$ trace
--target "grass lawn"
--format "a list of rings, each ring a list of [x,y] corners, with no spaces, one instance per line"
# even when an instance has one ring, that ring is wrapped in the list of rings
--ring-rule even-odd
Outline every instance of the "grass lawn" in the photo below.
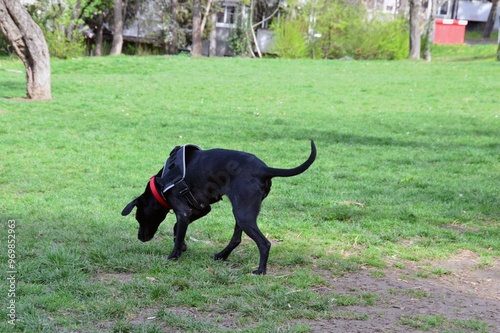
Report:
[[[494,45],[491,58],[473,61],[452,61],[445,56],[431,63],[402,61],[397,62],[224,59],[191,59],[187,57],[104,57],[52,61],[52,102],[26,102],[23,66],[18,60],[0,58],[0,221],[2,225],[0,261],[7,268],[9,231],[15,235],[15,262],[11,262],[16,281],[15,297],[8,296],[9,280],[1,279],[0,332],[210,332],[242,330],[252,332],[308,332],[311,328],[301,320],[327,320],[339,316],[340,301],[365,307],[377,302],[377,295],[362,294],[352,299],[318,291],[328,278],[350,274],[362,268],[376,268],[378,272],[410,263],[443,260],[463,250],[475,252],[485,268],[500,255],[500,64],[494,61]],[[267,276],[260,277],[249,274],[258,265],[258,249],[247,237],[226,262],[214,262],[210,257],[228,244],[234,224],[228,200],[215,205],[210,215],[190,226],[187,237],[189,250],[175,263],[165,260],[172,248],[173,215],[169,215],[151,243],[138,242],[136,219],[119,215],[123,207],[143,190],[149,177],[159,170],[173,146],[192,142],[206,148],[222,147],[252,152],[271,166],[287,168],[300,164],[309,154],[309,139],[315,139],[319,158],[306,173],[292,178],[274,180],[270,195],[264,202],[258,225],[272,242]],[[428,317],[402,316],[401,325],[421,325]],[[16,326],[7,323],[11,300],[15,300]],[[457,58],[473,58],[467,50]]]

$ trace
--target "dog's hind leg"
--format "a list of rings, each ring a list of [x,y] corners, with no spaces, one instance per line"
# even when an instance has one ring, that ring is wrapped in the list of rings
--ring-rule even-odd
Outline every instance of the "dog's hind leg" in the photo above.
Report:
[[[214,255],[214,259],[217,260],[226,260],[232,251],[241,243],[242,229],[236,223],[234,230],[234,232],[229,244],[220,252]]]
[[[239,211],[233,210],[238,226],[256,243],[259,250],[260,255],[260,259],[258,269],[252,272],[253,274],[262,275],[266,274],[267,267],[267,263],[271,246],[271,244],[258,228],[257,223],[257,218],[259,211],[260,205],[260,201],[258,207],[255,207],[246,211]]]
[[[267,265],[271,244],[262,233],[257,226],[257,218],[259,214],[262,202],[268,193],[270,189],[271,184],[270,180],[243,177],[238,181],[231,182],[231,190],[227,195],[231,202],[233,209],[233,214],[235,218],[237,226],[255,242],[259,250],[260,258],[258,269],[252,273],[262,275],[266,274]],[[222,251],[225,255],[225,250],[231,247],[231,242],[226,249]]]
[[[265,237],[258,228],[256,224],[256,225],[243,228],[243,230],[249,237],[255,241],[259,250],[260,255],[260,259],[258,269],[251,272],[254,274],[261,275],[265,275],[267,271],[267,263],[271,246],[271,244]]]

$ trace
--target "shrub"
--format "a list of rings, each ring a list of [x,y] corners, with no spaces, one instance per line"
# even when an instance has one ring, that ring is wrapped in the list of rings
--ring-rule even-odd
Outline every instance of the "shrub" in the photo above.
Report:
[[[249,20],[242,15],[236,15],[236,20],[235,24],[236,28],[229,30],[229,35],[227,40],[230,49],[233,56],[247,56],[251,55],[251,51],[248,46],[251,45],[250,28],[250,24]],[[238,8],[237,12],[241,12],[242,8]],[[216,29],[215,25],[212,29]]]
[[[52,31],[47,30],[49,29],[44,29],[44,33],[51,57],[55,57],[63,59],[70,58],[80,57],[84,55],[86,48],[83,36],[78,32],[74,32],[73,37],[71,41],[67,39],[63,33],[58,30]]]
[[[351,45],[345,49],[349,50],[349,55],[357,59],[383,59],[392,60],[401,59],[407,56],[408,52],[408,31],[406,28],[406,21],[401,19],[389,20],[384,20],[379,18],[375,18],[369,21],[366,21],[364,25],[358,29],[353,29],[348,36],[351,37],[348,41]],[[351,34],[354,33],[358,36],[362,36],[359,39]]]
[[[360,40],[364,38],[360,33],[354,31],[363,25],[364,13],[364,8],[359,4],[346,4],[341,0],[325,0],[317,18],[316,24],[314,28],[316,33],[322,35],[316,42],[317,47],[320,51],[323,58],[340,58],[347,55],[354,56],[353,51],[356,50]]]
[[[280,57],[293,59],[300,58],[305,58],[309,56],[310,52],[310,48],[307,39],[307,24],[302,20],[289,20],[285,19],[280,19],[276,22],[272,24],[271,29],[273,33],[273,45],[271,49],[272,51],[277,53]]]
[[[52,32],[44,28],[44,35],[49,49],[49,53],[51,57],[55,57],[64,59],[69,58],[79,57],[84,55],[86,47],[85,45],[83,36],[80,34],[75,32],[74,36],[72,41],[67,40],[65,36],[61,33],[56,32]],[[13,54],[12,48],[8,40],[2,35],[0,35],[0,55],[8,55]]]
[[[407,56],[408,52],[408,32],[407,21],[403,19],[390,16],[374,16],[366,11],[365,7],[361,5],[349,5],[336,1],[332,4],[325,5],[325,8],[322,14],[318,17],[317,28],[317,32],[321,33],[321,37],[317,43],[320,48],[324,58],[337,58],[348,56],[358,59],[401,59]]]
[[[367,12],[364,6],[360,1],[352,0],[323,0],[323,2],[305,5],[303,9],[297,10],[289,17],[297,17],[293,19],[281,19],[272,28],[274,34],[275,50],[281,57],[296,58],[311,56],[332,59],[348,56],[357,59],[401,59],[406,57],[408,53],[408,27],[407,20],[391,16],[378,16]],[[313,39],[312,34],[318,36]]]
[[[247,34],[243,28],[239,27],[235,29],[231,29],[229,35],[228,39],[229,47],[234,57],[235,56],[246,56],[249,54],[248,47],[249,44]]]

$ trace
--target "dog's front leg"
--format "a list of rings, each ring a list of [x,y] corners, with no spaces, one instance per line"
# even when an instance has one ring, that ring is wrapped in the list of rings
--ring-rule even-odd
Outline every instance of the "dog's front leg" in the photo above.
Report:
[[[212,206],[208,205],[201,210],[190,210],[190,214],[188,224],[190,224],[200,218],[208,214],[211,210],[211,207]],[[177,236],[178,222],[176,222],[173,229],[174,239],[174,243],[176,242]],[[183,251],[184,253],[187,249],[187,245],[185,241],[182,241],[181,246],[182,253]]]
[[[180,213],[177,217],[177,221],[174,227],[175,234],[174,237],[174,247],[171,253],[167,259],[178,259],[181,255],[186,246],[185,242],[185,238],[189,221],[189,216],[185,215],[180,215]]]
[[[174,237],[174,244],[177,237],[177,228],[178,225],[177,221],[174,225],[173,231]],[[187,245],[185,241],[183,241],[181,245],[181,249],[183,253],[184,252],[187,250]]]

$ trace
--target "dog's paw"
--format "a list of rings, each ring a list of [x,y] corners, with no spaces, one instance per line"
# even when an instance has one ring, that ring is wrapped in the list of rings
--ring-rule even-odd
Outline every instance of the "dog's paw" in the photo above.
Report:
[[[219,260],[223,261],[227,260],[227,257],[229,256],[220,255],[220,253],[216,253],[218,254],[214,254],[213,259],[215,260]]]
[[[266,270],[262,270],[259,269],[255,270],[252,272],[252,274],[257,275],[266,275]]]
[[[169,255],[167,259],[170,260],[176,260],[180,258],[180,254],[173,253]]]

